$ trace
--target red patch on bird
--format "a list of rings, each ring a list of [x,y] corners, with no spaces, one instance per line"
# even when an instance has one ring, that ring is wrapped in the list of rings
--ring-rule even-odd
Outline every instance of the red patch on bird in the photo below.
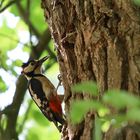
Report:
[[[50,99],[49,105],[52,111],[57,113],[61,115],[62,115],[62,111],[61,102],[58,96],[54,97],[56,98],[52,97],[54,98]]]

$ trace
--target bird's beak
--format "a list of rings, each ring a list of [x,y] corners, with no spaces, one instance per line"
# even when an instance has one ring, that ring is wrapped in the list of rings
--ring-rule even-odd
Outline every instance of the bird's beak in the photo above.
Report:
[[[41,59],[37,61],[39,62],[36,62],[39,64],[37,65],[42,65],[42,63],[46,61],[50,56],[46,56]]]

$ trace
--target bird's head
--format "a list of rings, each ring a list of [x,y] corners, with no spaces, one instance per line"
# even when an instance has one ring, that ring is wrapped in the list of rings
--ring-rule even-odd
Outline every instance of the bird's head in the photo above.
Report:
[[[41,67],[44,61],[45,62],[49,57],[50,56],[46,56],[41,59],[39,60],[30,60],[26,63],[23,63],[21,67],[22,67],[22,72],[20,72],[26,76],[31,77],[35,74],[41,74]]]

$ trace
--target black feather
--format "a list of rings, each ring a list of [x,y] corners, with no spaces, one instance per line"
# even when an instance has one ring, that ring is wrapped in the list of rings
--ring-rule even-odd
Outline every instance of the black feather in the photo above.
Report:
[[[53,112],[49,107],[49,101],[48,101],[42,88],[42,85],[40,81],[34,78],[33,78],[29,81],[29,85],[31,85],[31,89],[32,89],[33,93],[31,94],[31,90],[30,92],[31,96],[33,97],[32,94],[37,94],[36,95],[39,100],[40,98],[41,103],[41,107],[40,107],[37,105],[48,120],[55,122],[54,121],[58,122],[57,121],[61,123],[62,122],[64,122],[60,119],[61,118],[56,115],[58,114],[53,113]],[[36,101],[34,102],[37,104]],[[37,76],[39,76],[38,74]]]
[[[24,68],[28,66],[31,62],[35,62],[35,60],[30,60],[26,63],[23,63],[21,67]]]
[[[45,95],[44,90],[43,92],[42,86],[40,81],[34,78],[33,77],[30,81],[31,87],[33,91],[37,96],[37,98],[38,98],[42,101],[46,98]]]

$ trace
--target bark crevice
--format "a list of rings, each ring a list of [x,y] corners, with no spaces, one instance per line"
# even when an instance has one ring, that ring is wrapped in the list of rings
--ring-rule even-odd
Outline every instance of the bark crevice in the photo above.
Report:
[[[107,89],[120,89],[127,90],[132,93],[138,96],[140,95],[140,56],[140,24],[139,8],[133,4],[131,0],[117,0],[119,1],[103,0],[98,1],[96,0],[87,0],[83,1],[79,0],[75,1],[76,0],[59,1],[62,3],[54,6],[53,10],[51,3],[57,0],[48,1],[50,0],[42,0],[45,16],[49,25],[50,29],[56,45],[59,65],[60,65],[60,71],[62,75],[65,92],[65,107],[66,115],[69,115],[70,106],[72,101],[76,99],[87,99],[86,95],[80,94],[74,95],[71,91],[71,87],[72,85],[81,81],[92,80],[96,81],[99,87],[99,90],[101,97]],[[67,134],[70,139],[70,133],[73,134],[73,140],[75,138],[79,140],[92,140],[91,132],[94,128],[89,125],[93,124],[95,120],[91,118],[85,118],[84,123],[79,124],[83,130],[79,129],[79,125],[72,126],[70,121],[68,121],[68,133]],[[124,130],[120,129],[110,128],[108,132],[105,133],[103,140],[122,140],[127,139],[129,135],[133,135],[132,140],[138,140],[139,137],[134,132],[127,129]],[[81,136],[78,137],[76,136],[82,132]],[[91,115],[96,115],[96,113]]]

